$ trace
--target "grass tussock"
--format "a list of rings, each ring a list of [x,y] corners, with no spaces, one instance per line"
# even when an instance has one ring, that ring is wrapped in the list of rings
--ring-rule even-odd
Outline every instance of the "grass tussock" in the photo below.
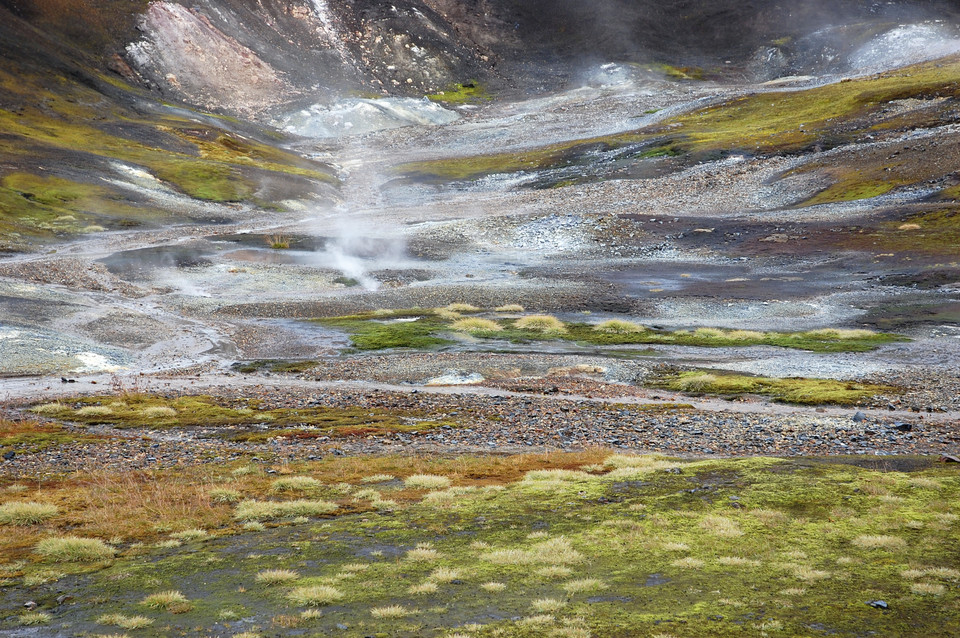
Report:
[[[373,474],[375,475],[366,476],[361,478],[361,482],[370,484],[375,483],[381,483],[390,482],[396,480],[396,477],[390,474]]]
[[[141,605],[151,609],[171,611],[177,610],[189,605],[190,603],[186,596],[180,592],[175,590],[169,590],[152,594],[147,596],[140,601]]]
[[[313,477],[305,476],[290,476],[280,478],[273,481],[271,488],[273,492],[281,493],[288,492],[312,492],[322,488],[322,483]]]
[[[868,549],[901,550],[906,548],[907,544],[905,540],[899,537],[887,535],[862,535],[853,539],[852,543],[856,546],[863,549]]]
[[[98,539],[77,537],[73,536],[64,536],[45,539],[39,542],[35,549],[36,553],[47,559],[57,562],[93,562],[111,559],[115,553],[115,549]]]
[[[638,323],[625,320],[615,320],[608,320],[594,326],[595,331],[608,334],[629,334],[642,332],[647,329]]]
[[[282,569],[272,569],[259,572],[255,578],[257,582],[267,586],[277,585],[290,582],[300,578],[300,574],[294,570]]]
[[[336,503],[326,501],[310,500],[299,500],[284,502],[248,500],[238,504],[233,515],[238,521],[260,521],[299,516],[317,517],[332,514],[340,508]]]
[[[530,315],[517,319],[514,323],[514,327],[520,330],[549,334],[564,334],[567,330],[565,324],[560,320],[550,315]]]
[[[168,406],[152,406],[144,408],[141,412],[146,419],[170,419],[177,416],[177,410]]]
[[[535,599],[530,605],[533,610],[541,613],[558,611],[562,609],[567,605],[566,601],[550,598]]]
[[[609,585],[599,579],[591,578],[587,578],[570,581],[562,585],[562,589],[569,595],[573,595],[581,593],[595,592],[608,589]]]
[[[48,624],[52,621],[52,617],[50,614],[43,612],[27,612],[17,616],[18,624],[22,626],[34,626]]]
[[[496,307],[495,310],[496,312],[505,313],[521,313],[525,311],[524,306],[517,304],[507,304]]]
[[[370,612],[373,617],[383,619],[389,619],[402,618],[417,614],[419,612],[414,609],[409,609],[401,605],[390,605],[392,606],[376,607],[371,609]]]
[[[345,595],[340,591],[332,586],[324,585],[314,585],[310,586],[298,587],[287,593],[287,599],[298,606],[318,607],[332,604],[343,599]]]
[[[217,504],[231,504],[239,502],[242,498],[242,494],[237,490],[226,488],[214,488],[209,491],[209,497],[211,502]]]
[[[141,629],[153,625],[155,620],[142,615],[130,616],[115,613],[102,615],[96,619],[96,623],[106,625],[114,626],[131,630]]]
[[[494,550],[481,555],[483,559],[494,564],[507,565],[532,565],[536,564],[557,565],[577,564],[584,560],[584,556],[572,546],[569,540],[563,537],[552,539],[535,544],[529,549],[522,549],[518,548]]]
[[[14,501],[0,505],[0,525],[28,526],[42,523],[58,515],[60,510],[52,504],[27,501]]]
[[[460,319],[452,323],[450,327],[455,331],[473,334],[482,333],[493,333],[502,331],[504,327],[495,321],[477,317]]]
[[[187,542],[200,540],[204,540],[210,538],[210,534],[204,530],[196,528],[193,528],[184,530],[170,534],[171,538],[180,541]]]
[[[456,313],[473,313],[480,312],[482,308],[466,303],[459,303],[455,302],[444,307],[445,310]]]

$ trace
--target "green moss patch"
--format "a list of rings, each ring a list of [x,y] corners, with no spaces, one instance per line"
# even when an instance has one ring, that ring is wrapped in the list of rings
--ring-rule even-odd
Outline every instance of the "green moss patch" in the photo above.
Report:
[[[58,424],[48,423],[41,423],[34,421],[12,421],[0,418],[0,451],[4,452],[11,451],[18,453],[33,453],[60,446],[79,443],[93,443],[103,439],[103,437],[70,431]]]
[[[721,373],[713,371],[687,371],[666,374],[648,384],[652,386],[699,395],[712,395],[733,397],[750,394],[768,396],[779,402],[804,405],[834,404],[839,405],[857,405],[874,396],[896,394],[898,389],[890,386],[824,379],[796,378],[773,378]]]
[[[824,330],[789,333],[723,330],[706,328],[693,331],[682,330],[672,331],[645,329],[634,332],[610,332],[598,330],[596,325],[581,323],[560,323],[562,329],[550,331],[523,328],[524,322],[522,318],[507,321],[497,317],[503,330],[471,331],[471,337],[482,339],[496,339],[519,343],[549,340],[564,340],[595,345],[663,344],[708,347],[736,347],[766,345],[822,352],[851,352],[872,350],[883,344],[906,340],[898,335],[860,330]],[[341,329],[350,334],[354,346],[362,351],[392,348],[433,348],[452,343],[454,319],[444,319],[428,310],[414,309],[319,319],[313,320],[327,326]]]
[[[70,422],[111,425],[118,428],[146,428],[205,427],[225,429],[225,436],[241,441],[261,441],[278,437],[312,438],[324,435],[350,436],[392,432],[420,431],[455,423],[430,419],[427,414],[354,408],[347,409],[333,408],[263,409],[257,400],[242,400],[226,405],[209,396],[189,396],[170,398],[153,395],[130,395],[121,398],[104,396],[86,397],[69,404],[61,404],[60,409],[45,408],[43,413],[48,417]],[[245,426],[258,426],[252,431],[246,431]]]
[[[484,87],[473,79],[462,83],[456,83],[437,93],[425,96],[431,101],[452,104],[471,104],[490,99]]]

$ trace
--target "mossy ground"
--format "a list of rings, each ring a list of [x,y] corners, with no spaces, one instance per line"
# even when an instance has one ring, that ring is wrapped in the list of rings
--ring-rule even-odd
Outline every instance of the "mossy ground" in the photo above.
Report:
[[[69,431],[61,425],[53,423],[42,423],[32,420],[13,420],[0,418],[0,453],[13,452],[19,454],[35,452],[65,444],[99,441],[100,437],[87,434]]]
[[[537,148],[495,154],[404,163],[396,168],[398,173],[418,180],[472,180],[489,174],[541,170],[572,165],[591,153],[641,144],[669,146],[693,159],[713,157],[723,153],[794,153],[815,147],[830,148],[856,139],[864,133],[884,126],[916,128],[918,122],[883,113],[883,104],[894,100],[911,99],[925,100],[957,96],[960,77],[960,59],[953,58],[916,65],[875,75],[802,90],[765,92],[745,96],[667,119],[657,124],[627,133],[568,141]],[[857,194],[844,187],[838,200],[835,194],[824,195],[825,202],[869,196],[880,188],[876,185]],[[941,106],[925,111],[928,126],[939,122],[938,115],[949,107],[949,100]]]
[[[448,87],[443,91],[425,96],[432,101],[458,105],[465,104],[471,104],[490,99],[490,97],[483,85],[473,80],[469,80],[464,82],[454,84]]]
[[[114,540],[121,555],[111,562],[72,568],[49,564],[35,556],[4,566],[8,594],[0,597],[6,630],[17,627],[15,609],[27,594],[52,616],[50,627],[96,634],[110,630],[95,621],[106,614],[142,615],[155,620],[136,634],[210,636],[252,631],[271,635],[418,636],[650,636],[877,635],[954,636],[960,629],[960,542],[957,534],[960,481],[956,467],[942,466],[911,472],[871,469],[840,463],[762,458],[684,462],[652,457],[616,457],[598,450],[588,454],[446,459],[339,459],[295,468],[324,479],[339,470],[340,509],[327,519],[281,520],[247,533],[230,523],[231,506],[223,503],[220,529],[191,518],[180,525],[204,526],[214,535],[156,548],[130,544],[128,537]],[[431,492],[406,490],[398,480],[373,486],[392,505],[373,511],[361,477],[387,470],[399,477],[422,471],[449,476],[455,487]],[[201,475],[181,476],[181,487],[203,480],[250,490],[238,482],[263,479],[208,466]],[[336,590],[340,597],[312,612],[291,600],[295,589],[313,586]],[[141,602],[148,594],[178,590],[191,604],[165,611],[146,608]],[[280,568],[295,571],[295,580],[272,585],[256,581],[257,573]],[[76,597],[69,605],[57,606],[55,598],[65,589]],[[50,533],[75,513],[66,512],[46,529]],[[29,496],[39,501],[46,487]],[[883,600],[886,610],[867,604]],[[160,491],[173,486],[158,480]]]
[[[750,394],[768,396],[779,402],[803,405],[833,404],[838,405],[856,405],[876,395],[889,395],[898,391],[890,386],[825,379],[795,378],[773,378],[721,373],[713,371],[686,371],[666,374],[653,381],[648,385],[689,393],[733,397]]]
[[[503,340],[519,343],[547,340],[564,340],[602,346],[641,344],[661,344],[709,347],[737,347],[765,345],[824,352],[855,352],[872,350],[884,344],[904,340],[901,336],[887,333],[836,335],[820,331],[798,332],[742,332],[707,329],[694,331],[681,330],[673,331],[647,329],[638,332],[614,333],[598,331],[593,324],[579,323],[565,323],[563,332],[544,332],[518,328],[515,320],[504,320],[492,315],[490,316],[500,320],[504,330],[470,333],[474,338]],[[425,309],[404,310],[317,319],[318,323],[346,331],[357,350],[376,350],[392,348],[431,348],[450,344],[452,319],[444,319]]]
[[[36,75],[0,64],[0,89],[5,95],[4,109],[0,107],[0,152],[10,161],[0,177],[0,248],[18,249],[39,238],[55,238],[83,232],[85,228],[109,229],[178,217],[178,213],[133,196],[130,192],[105,182],[87,183],[75,177],[95,167],[97,173],[112,174],[112,162],[120,162],[151,174],[187,196],[204,201],[261,203],[256,195],[263,183],[272,179],[301,180],[304,190],[321,183],[337,184],[332,168],[208,123],[213,117],[199,114],[195,120],[156,108],[154,113],[132,110],[110,96],[119,93],[135,94],[138,101],[148,98],[115,78],[70,76],[50,74]]]
[[[70,403],[48,404],[34,408],[46,417],[77,423],[111,425],[118,428],[140,428],[163,429],[183,427],[223,428],[225,436],[238,440],[265,440],[282,436],[303,438],[418,431],[454,424],[447,420],[437,420],[421,413],[352,408],[338,408],[316,407],[267,409],[256,400],[239,400],[227,404],[208,396],[194,395],[171,398],[155,395],[129,394],[120,397],[100,396],[79,398]],[[246,431],[242,426],[258,426],[254,432]]]

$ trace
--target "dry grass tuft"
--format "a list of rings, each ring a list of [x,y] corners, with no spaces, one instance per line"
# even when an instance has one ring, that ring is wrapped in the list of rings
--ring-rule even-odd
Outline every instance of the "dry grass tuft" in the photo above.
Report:
[[[384,606],[370,609],[370,614],[376,618],[402,618],[416,614],[418,611],[414,609],[409,609],[401,605]]]
[[[211,502],[218,504],[232,504],[240,501],[242,497],[241,493],[235,490],[227,488],[215,488],[210,490],[208,494]]]
[[[55,416],[69,409],[68,407],[58,402],[54,402],[35,406],[30,409],[30,412],[45,416]]]
[[[623,320],[608,320],[594,326],[593,329],[598,332],[609,334],[623,334],[640,333],[647,329],[643,326],[634,322]]]
[[[429,544],[420,544],[416,547],[408,551],[405,555],[406,560],[417,562],[427,562],[439,559],[441,555],[438,551],[429,546]]]
[[[99,539],[83,538],[72,536],[64,536],[44,539],[39,542],[35,549],[39,555],[57,562],[91,562],[111,559],[116,551]]]
[[[815,569],[807,565],[792,565],[788,567],[792,570],[794,576],[798,579],[807,582],[814,582],[820,580],[826,579],[831,577],[831,573],[827,571]]]
[[[176,417],[178,413],[174,408],[167,406],[152,406],[143,409],[141,413],[144,417],[152,419],[163,419]]]
[[[911,584],[911,591],[918,595],[929,595],[938,596],[943,594],[946,590],[944,586],[938,583],[922,582]]]
[[[310,492],[315,491],[322,487],[322,483],[316,479],[308,476],[290,476],[277,479],[271,485],[271,490],[278,493],[291,492]]]
[[[303,606],[317,607],[331,604],[342,599],[345,595],[335,588],[327,585],[314,585],[295,588],[287,593],[287,598],[296,605]]]
[[[704,561],[693,557],[685,557],[685,558],[674,560],[671,564],[672,566],[684,569],[697,569],[701,568],[705,565]]]
[[[761,561],[739,557],[726,556],[717,558],[717,563],[726,566],[749,567],[757,567],[761,565]]]
[[[828,328],[805,332],[804,335],[819,338],[848,340],[868,338],[876,336],[876,332],[871,330],[863,329],[845,329]]]
[[[152,609],[156,609],[171,610],[184,605],[189,605],[189,601],[180,591],[170,590],[149,595],[142,599],[140,604]]]
[[[608,585],[599,579],[589,578],[566,582],[562,585],[562,589],[567,592],[568,596],[580,593],[601,591],[608,588]]]
[[[906,541],[899,537],[887,535],[862,535],[857,537],[852,541],[855,546],[865,549],[876,549],[899,550],[906,548],[907,544]]]
[[[154,620],[145,616],[140,615],[134,616],[126,616],[122,614],[105,614],[97,618],[95,622],[99,624],[116,626],[125,629],[131,630],[144,628],[153,624]]]
[[[461,313],[471,313],[478,312],[482,309],[469,303],[450,303],[442,309],[452,312]]]
[[[18,618],[18,623],[22,626],[33,626],[47,624],[52,620],[52,615],[42,612],[28,612],[21,614]]]
[[[340,507],[335,503],[323,501],[300,500],[285,502],[247,500],[239,503],[233,516],[240,521],[258,521],[297,516],[320,516],[335,512]]]
[[[381,483],[393,481],[396,477],[392,475],[388,474],[373,474],[375,475],[368,476],[361,478],[361,483],[369,484],[376,483]]]
[[[723,338],[727,335],[723,330],[705,327],[696,329],[693,334],[696,337],[706,339],[718,339]]]
[[[412,595],[427,594],[434,593],[438,590],[438,586],[436,582],[429,581],[419,584],[410,586],[407,591]]]
[[[482,583],[480,586],[483,590],[491,593],[500,592],[506,590],[507,586],[505,583],[499,582],[495,582],[494,581]]]
[[[300,578],[300,574],[294,570],[280,569],[263,570],[257,574],[254,580],[268,586],[285,583],[296,580]]]
[[[741,536],[745,533],[739,527],[736,522],[726,517],[713,515],[710,515],[703,518],[700,523],[701,528],[717,536],[728,538],[732,538]]]
[[[515,321],[514,325],[517,329],[534,331],[546,334],[562,334],[568,331],[563,322],[556,318],[550,315],[528,315]]]
[[[697,375],[689,376],[684,377],[678,381],[678,386],[681,391],[686,392],[703,392],[710,388],[716,383],[718,379],[716,375],[706,373]]]
[[[582,554],[572,547],[569,541],[562,536],[533,545],[529,550],[523,549],[504,549],[491,551],[482,555],[482,559],[496,564],[507,565],[527,565],[531,564],[564,565],[582,562],[584,558]]]
[[[461,579],[463,576],[463,571],[458,569],[445,567],[439,567],[432,571],[427,580],[444,583],[448,583],[452,581]]]
[[[525,311],[524,306],[517,304],[505,304],[495,308],[496,312],[507,313],[520,313]]]
[[[14,501],[0,505],[0,525],[26,526],[39,524],[59,514],[58,508],[50,504],[34,502]]]
[[[558,611],[567,605],[566,601],[550,598],[543,598],[532,601],[531,606],[533,610],[541,613]]]
[[[209,538],[210,534],[206,531],[201,529],[193,528],[171,534],[170,536],[175,539],[186,542]]]
[[[86,406],[76,410],[75,414],[79,416],[89,417],[104,416],[109,416],[114,414],[114,410],[107,406]]]
[[[764,333],[750,330],[733,330],[725,333],[725,337],[732,340],[741,341],[762,341],[766,336]]]
[[[448,477],[435,475],[423,474],[416,474],[406,478],[403,483],[407,488],[414,489],[441,489],[449,487],[452,482]]]
[[[499,332],[503,330],[502,326],[496,322],[488,319],[473,317],[458,320],[451,324],[451,328],[456,331],[473,334],[495,332]]]

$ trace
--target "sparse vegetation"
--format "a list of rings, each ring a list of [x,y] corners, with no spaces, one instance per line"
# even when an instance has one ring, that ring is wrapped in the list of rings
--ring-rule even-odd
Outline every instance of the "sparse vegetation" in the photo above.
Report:
[[[824,379],[754,377],[734,374],[709,373],[697,371],[687,371],[663,375],[649,383],[655,387],[661,387],[683,392],[727,396],[750,394],[766,395],[785,403],[813,405],[820,404],[854,405],[877,395],[898,393],[898,388],[865,383]]]

